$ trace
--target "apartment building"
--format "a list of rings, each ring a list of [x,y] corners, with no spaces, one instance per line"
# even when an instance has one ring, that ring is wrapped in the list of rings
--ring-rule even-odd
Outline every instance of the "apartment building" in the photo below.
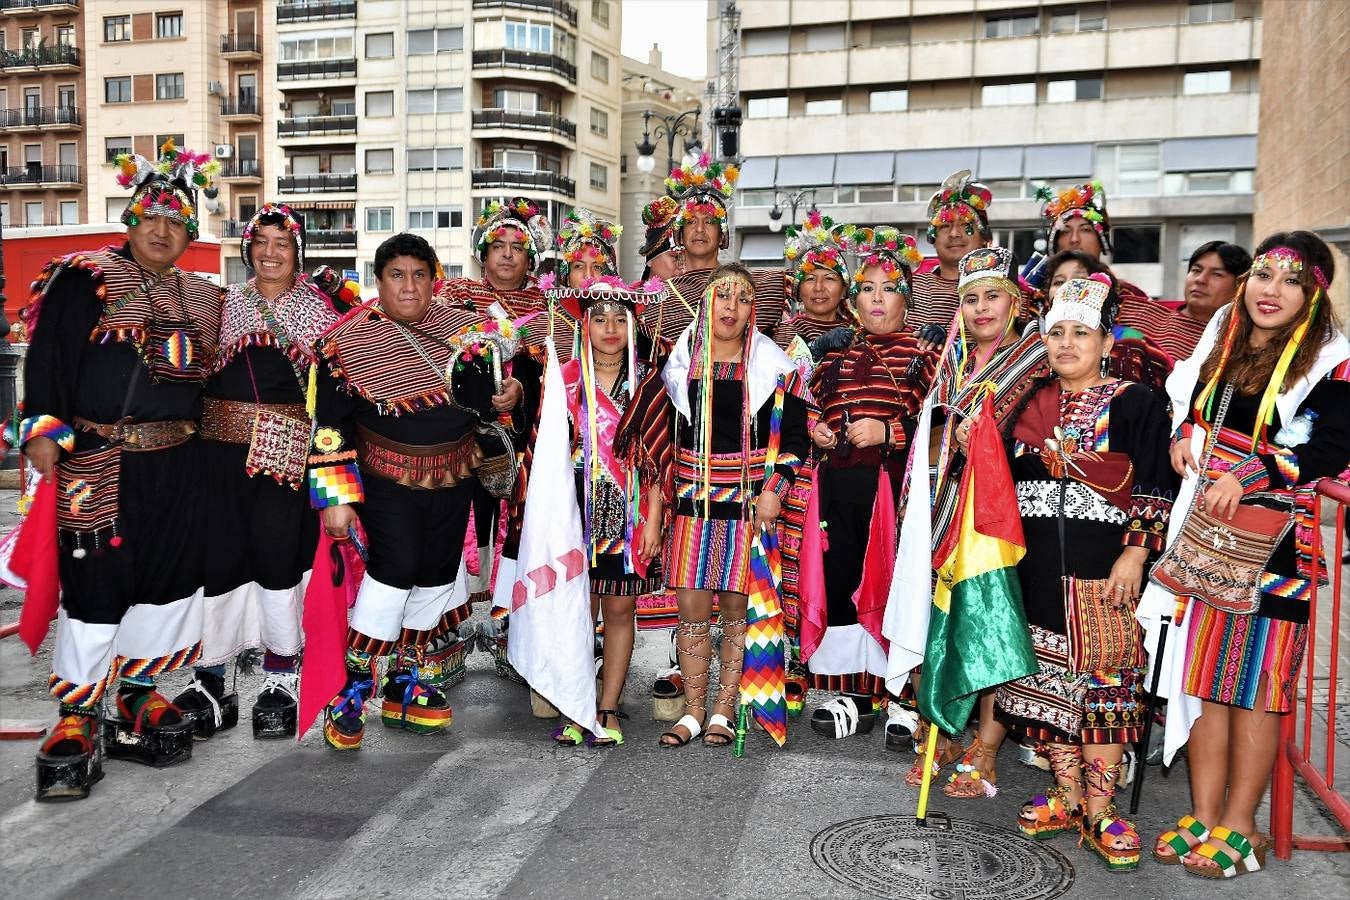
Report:
[[[72,224],[84,221],[85,209],[83,190],[87,174],[85,159],[85,77],[83,63],[82,4],[77,0],[0,0],[0,225],[17,228]]]
[[[771,213],[800,191],[804,210],[812,201],[844,222],[896,224],[924,240],[926,200],[948,173],[967,167],[993,189],[991,217],[998,239],[1025,259],[1042,233],[1036,188],[1099,179],[1109,195],[1116,271],[1155,295],[1179,296],[1186,258],[1196,245],[1216,237],[1251,244],[1262,27],[1258,0],[738,0],[742,30],[738,72],[744,114],[737,246],[742,258],[761,264],[781,259],[781,236],[770,231]],[[728,0],[709,0],[710,21]]]
[[[374,250],[389,234],[408,229],[431,241],[450,275],[472,273],[469,239],[477,210],[490,199],[526,195],[540,203],[556,226],[572,206],[587,206],[612,216],[619,210],[619,67],[620,13],[618,0],[595,0],[578,7],[562,0],[283,0],[275,5],[276,36],[275,79],[280,115],[270,161],[274,174],[263,180],[276,197],[305,212],[312,237],[307,247],[308,266],[326,263],[372,286]]]
[[[688,112],[700,109],[703,84],[663,70],[663,58],[659,46],[652,46],[646,62],[623,57],[623,93],[620,177],[621,181],[620,222],[626,230],[620,241],[620,272],[623,277],[633,280],[641,276],[645,263],[640,251],[644,242],[645,229],[642,223],[642,211],[646,204],[666,191],[664,180],[672,164],[681,161],[687,147],[696,144],[702,130],[702,116],[684,116]],[[639,164],[638,146],[645,138],[654,146],[652,171],[644,172]],[[670,125],[675,127],[674,142],[668,140],[666,132]]]

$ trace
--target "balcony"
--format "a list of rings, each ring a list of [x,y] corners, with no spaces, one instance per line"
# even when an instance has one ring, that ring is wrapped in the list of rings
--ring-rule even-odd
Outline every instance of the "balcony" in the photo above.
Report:
[[[225,237],[238,238],[242,236],[247,223],[232,219],[228,219],[223,223],[220,236]]]
[[[357,127],[357,117],[353,115],[329,115],[327,116],[304,116],[279,120],[277,124],[278,138],[284,138],[342,134],[355,134]]]
[[[474,169],[472,175],[472,188],[477,189],[521,189],[527,191],[548,191],[564,195],[570,198],[575,198],[575,182],[568,177],[545,171],[518,171],[495,168],[488,169]]]
[[[348,18],[353,18],[356,14],[356,0],[282,0],[277,7],[277,23],[304,22]]]
[[[357,62],[355,58],[345,59],[313,60],[280,62],[277,66],[277,80],[282,81],[355,77],[357,73]]]
[[[476,129],[504,129],[549,132],[565,137],[571,141],[576,140],[576,124],[556,113],[491,108],[472,112],[472,126]]]
[[[255,159],[222,159],[222,170],[220,177],[224,180],[239,183],[258,183],[262,179],[259,161]]]
[[[510,9],[539,12],[549,12],[565,21],[574,28],[578,26],[578,15],[575,6],[563,0],[473,0],[473,9]]]
[[[357,245],[357,232],[353,229],[330,230],[320,229],[306,230],[305,237],[306,250],[331,249],[343,250],[354,249]]]
[[[534,51],[506,49],[489,49],[473,51],[473,69],[501,68],[517,70],[541,72],[556,75],[575,85],[576,81],[576,65],[554,54]]]
[[[82,120],[79,109],[73,106],[58,106],[56,107],[33,107],[18,109],[0,109],[0,128],[15,131],[40,129],[53,131],[78,129],[82,127]]]
[[[260,122],[261,118],[256,95],[247,94],[237,98],[233,96],[222,98],[220,105],[220,114],[226,121],[243,122]]]
[[[262,55],[259,39],[255,32],[220,35],[220,52],[223,58],[234,60],[260,60]]]
[[[60,44],[51,46],[30,47],[18,50],[10,50],[0,51],[0,69],[16,73],[27,71],[50,71],[54,72],[78,70],[80,65],[80,53],[77,47]]]
[[[8,188],[19,189],[40,189],[70,187],[80,187],[83,183],[82,171],[79,166],[69,165],[42,165],[38,163],[32,163],[25,167],[11,167],[0,171],[0,189]]]
[[[15,16],[50,14],[73,14],[78,12],[79,8],[78,0],[0,0],[0,12]]]
[[[282,176],[278,178],[278,192],[283,194],[308,193],[353,192],[357,189],[357,173],[332,173]]]

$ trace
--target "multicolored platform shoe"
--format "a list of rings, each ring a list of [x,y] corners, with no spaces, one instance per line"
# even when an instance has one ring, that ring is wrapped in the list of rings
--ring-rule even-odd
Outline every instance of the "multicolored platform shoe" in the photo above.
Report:
[[[177,707],[152,688],[123,688],[117,692],[115,717],[101,719],[103,739],[108,757],[112,759],[124,759],[159,768],[184,762],[191,758],[194,735],[194,723],[185,718]]]
[[[191,726],[194,740],[205,741],[211,738],[216,732],[231,729],[239,723],[239,700],[236,692],[226,692],[224,679],[209,671],[195,670],[191,683],[173,699],[173,705]]]
[[[365,705],[372,696],[374,684],[369,667],[358,670],[349,668],[347,672],[347,685],[325,708],[324,738],[329,747],[335,750],[359,750],[364,736],[365,714]]]
[[[97,710],[93,708],[63,706],[60,718],[38,752],[36,762],[36,801],[41,802],[54,802],[83,799],[89,796],[92,786],[103,777],[102,763],[103,749],[99,731]]]
[[[420,648],[406,647],[400,649],[397,666],[387,673],[381,684],[382,699],[381,710],[382,720],[387,727],[404,729],[421,734],[437,733],[449,727],[452,720],[452,710],[444,694],[429,683],[421,672],[422,652]]]
[[[430,686],[443,693],[462,681],[466,673],[466,658],[469,651],[469,639],[461,638],[455,631],[449,631],[434,638],[428,645],[423,654],[424,662],[420,668],[421,676]]]

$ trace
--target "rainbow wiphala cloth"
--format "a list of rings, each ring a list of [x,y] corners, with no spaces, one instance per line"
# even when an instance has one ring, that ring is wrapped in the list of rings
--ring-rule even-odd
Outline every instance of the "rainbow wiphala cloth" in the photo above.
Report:
[[[751,546],[745,655],[740,688],[740,702],[750,704],[755,719],[780,747],[785,744],[787,735],[787,709],[785,697],[785,627],[779,592],[781,581],[781,554],[776,533],[768,531],[754,537]]]

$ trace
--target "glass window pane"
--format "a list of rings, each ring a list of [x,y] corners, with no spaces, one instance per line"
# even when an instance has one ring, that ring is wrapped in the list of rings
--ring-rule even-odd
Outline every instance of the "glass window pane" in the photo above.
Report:
[[[906,111],[907,107],[908,91],[903,89],[896,90],[872,91],[869,96],[869,111],[876,112]]]
[[[415,114],[430,113],[434,112],[435,93],[433,89],[409,90],[407,94],[408,114]]]
[[[435,47],[435,40],[434,31],[430,29],[414,30],[408,32],[408,47],[407,51],[410,55],[427,54],[434,53]],[[510,34],[508,25],[508,36]]]
[[[392,33],[379,33],[366,35],[365,54],[366,58],[392,58],[394,54],[394,37]]]

